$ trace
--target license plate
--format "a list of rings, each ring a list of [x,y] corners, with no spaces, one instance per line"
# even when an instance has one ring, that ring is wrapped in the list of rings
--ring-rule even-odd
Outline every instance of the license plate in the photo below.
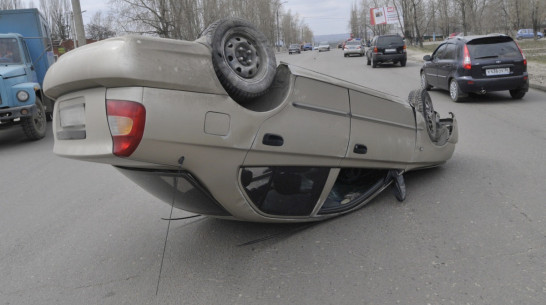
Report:
[[[510,68],[497,68],[493,69],[486,69],[486,76],[506,75],[510,74]]]
[[[60,112],[60,123],[63,128],[70,127],[81,127],[85,126],[86,121],[85,120],[85,112],[84,103],[75,104],[63,107],[61,105]]]
[[[396,49],[385,49],[385,52],[388,53],[392,53],[396,52]]]

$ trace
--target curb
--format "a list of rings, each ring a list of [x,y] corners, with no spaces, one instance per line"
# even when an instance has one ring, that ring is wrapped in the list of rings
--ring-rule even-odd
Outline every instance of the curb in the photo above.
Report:
[[[546,92],[546,87],[545,85],[535,84],[530,82],[529,85],[529,87],[534,89],[544,91]]]

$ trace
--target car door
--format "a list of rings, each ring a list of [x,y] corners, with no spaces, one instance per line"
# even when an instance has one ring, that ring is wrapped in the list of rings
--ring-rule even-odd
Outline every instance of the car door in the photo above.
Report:
[[[436,62],[437,86],[443,89],[448,89],[449,85],[449,78],[452,73],[457,67],[457,45],[452,43],[448,43],[444,45],[443,52],[439,55]]]
[[[297,76],[294,81],[294,87],[288,98],[289,102],[283,109],[268,119],[261,125],[253,144],[244,162],[244,166],[314,166],[337,167],[347,151],[350,129],[348,89],[322,81],[302,76]]]
[[[446,45],[442,44],[435,50],[431,56],[431,60],[430,61],[425,63],[424,72],[426,75],[427,80],[429,84],[435,87],[439,86],[438,85],[438,63],[440,58],[445,50]]]
[[[351,135],[346,157],[342,162],[342,167],[351,167],[360,168],[364,167],[381,168],[405,168],[407,162],[411,160],[415,147],[415,119],[413,111],[409,103],[394,100],[379,93],[369,93],[349,90],[351,110]]]

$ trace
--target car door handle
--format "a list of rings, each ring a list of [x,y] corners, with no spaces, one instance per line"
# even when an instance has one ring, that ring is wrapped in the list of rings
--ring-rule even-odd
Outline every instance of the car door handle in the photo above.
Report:
[[[265,145],[272,146],[282,146],[284,143],[283,137],[279,135],[266,133],[268,134],[266,134],[264,135],[262,143]]]
[[[365,145],[359,144],[355,144],[353,151],[354,153],[359,154],[366,154],[367,152],[367,147]]]

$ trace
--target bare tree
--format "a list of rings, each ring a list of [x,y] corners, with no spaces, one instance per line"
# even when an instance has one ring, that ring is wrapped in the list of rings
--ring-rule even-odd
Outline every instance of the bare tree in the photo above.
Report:
[[[16,9],[20,9],[26,7],[22,4],[24,3],[20,0],[0,0],[0,10]]]
[[[50,27],[51,31],[51,35],[53,40],[65,40],[72,36],[71,33],[73,22],[72,16],[71,7],[68,0],[40,0],[40,10],[44,16]]]
[[[102,11],[97,11],[94,15],[91,20],[86,26],[87,38],[97,40],[101,40],[116,36],[116,33],[113,28],[113,15],[108,15],[104,18]]]

